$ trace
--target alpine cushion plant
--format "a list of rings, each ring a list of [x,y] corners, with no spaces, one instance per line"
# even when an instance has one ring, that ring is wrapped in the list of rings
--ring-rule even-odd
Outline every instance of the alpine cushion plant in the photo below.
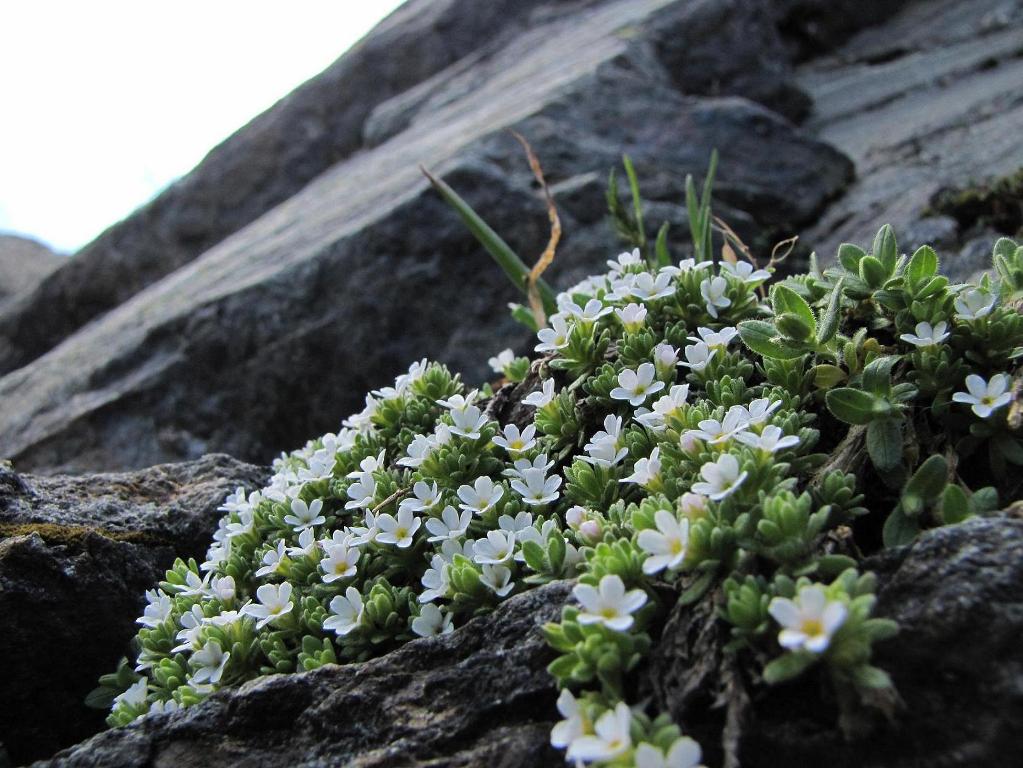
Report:
[[[880,544],[905,544],[923,528],[954,523],[1018,497],[1020,481],[1004,471],[1005,463],[1023,464],[1014,382],[1023,343],[1023,323],[1014,305],[1023,285],[1023,249],[1003,240],[996,246],[996,278],[958,286],[939,275],[931,249],[900,257],[890,228],[880,230],[871,253],[844,244],[837,265],[765,285],[773,269],[735,259],[734,241],[713,261],[709,177],[700,196],[687,183],[694,258],[671,259],[664,227],[654,244],[644,237],[635,173],[627,162],[634,212],[609,193],[616,229],[630,246],[604,272],[540,303],[551,313],[536,331],[540,356],[530,362],[506,350],[489,360],[504,386],[469,389],[442,365],[422,360],[367,400],[339,429],[277,459],[267,487],[229,495],[204,563],[178,561],[146,599],[133,662],[104,677],[90,701],[111,706],[110,725],[196,703],[214,691],[262,675],[367,659],[417,637],[446,633],[521,591],[556,579],[576,579],[572,603],[543,631],[556,656],[548,667],[561,689],[551,741],[575,765],[697,766],[702,750],[667,715],[653,712],[637,675],[669,612],[712,600],[731,639],[727,651],[770,686],[804,673],[819,674],[845,708],[881,702],[892,680],[871,662],[872,644],[895,633],[893,622],[873,616],[874,578],[858,570],[858,557]],[[452,190],[441,189],[524,292],[526,267]],[[835,553],[827,543],[839,527],[851,534],[849,548]],[[515,312],[529,326],[534,314]]]

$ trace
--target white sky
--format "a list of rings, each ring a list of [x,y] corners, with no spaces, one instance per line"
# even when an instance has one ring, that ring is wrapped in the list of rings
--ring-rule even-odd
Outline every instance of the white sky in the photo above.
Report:
[[[87,0],[24,0],[0,3],[0,230],[26,234],[67,252],[79,248],[196,165],[211,148],[304,81],[323,70],[402,0],[294,0],[271,2],[260,0]]]

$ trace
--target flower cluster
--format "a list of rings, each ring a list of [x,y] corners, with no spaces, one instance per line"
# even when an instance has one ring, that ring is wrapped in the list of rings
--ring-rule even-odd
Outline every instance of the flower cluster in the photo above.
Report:
[[[685,609],[714,590],[722,597],[733,653],[746,652],[770,684],[810,670],[824,670],[846,703],[892,682],[870,662],[872,644],[893,634],[892,623],[872,616],[874,579],[858,572],[856,559],[823,546],[829,532],[881,515],[887,543],[903,543],[925,527],[961,521],[998,503],[993,487],[970,491],[965,480],[997,483],[1004,462],[1023,463],[1011,378],[1023,344],[1023,321],[1004,297],[1023,288],[1023,249],[1000,242],[995,256],[1000,280],[958,287],[939,275],[930,251],[899,258],[890,229],[882,229],[871,253],[843,245],[837,266],[764,286],[772,271],[733,257],[710,260],[708,209],[693,222],[695,257],[672,262],[662,241],[633,248],[608,262],[608,269],[557,296],[545,326],[537,329],[536,362],[503,351],[489,362],[521,405],[515,422],[498,423],[491,385],[469,390],[442,365],[420,360],[390,386],[374,391],[340,429],[278,459],[266,488],[232,493],[204,562],[179,561],[147,598],[134,664],[104,678],[113,724],[195,703],[219,688],[262,675],[372,657],[418,636],[444,634],[520,591],[555,579],[576,578],[572,603],[543,632],[558,655],[549,668],[562,690],[551,742],[574,764],[695,767],[701,762],[701,748],[662,714],[651,717],[632,673],[652,645],[669,611]],[[873,488],[863,487],[843,468],[822,469],[827,453],[843,441],[872,460]],[[931,442],[906,448],[909,427]],[[674,589],[677,606],[663,600]]]

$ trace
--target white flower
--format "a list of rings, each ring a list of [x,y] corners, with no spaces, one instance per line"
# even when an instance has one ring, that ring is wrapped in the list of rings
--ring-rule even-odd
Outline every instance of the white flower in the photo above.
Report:
[[[651,363],[642,363],[637,370],[625,369],[620,372],[618,376],[619,386],[611,390],[610,397],[617,400],[627,400],[633,407],[642,405],[650,395],[662,390],[666,386],[663,382],[655,380],[655,366]]]
[[[372,474],[367,472],[361,474],[358,480],[350,485],[347,490],[347,494],[351,500],[346,503],[346,509],[369,508],[373,506],[376,492],[376,481]]]
[[[744,414],[745,420],[749,426],[756,426],[764,421],[776,410],[782,405],[782,401],[778,400],[772,401],[767,398],[758,398],[750,402],[749,406],[733,406],[733,408],[742,408]]]
[[[231,657],[230,652],[225,653],[222,649],[219,642],[211,639],[207,641],[203,648],[192,654],[191,661],[198,667],[192,677],[195,682],[201,684],[207,683],[216,684],[220,682],[226,665]]]
[[[353,578],[357,572],[357,565],[360,555],[359,549],[341,545],[330,547],[327,551],[327,557],[319,562],[324,574],[322,582],[331,583],[340,579]]]
[[[614,415],[609,415],[604,418],[603,425],[604,429],[595,433],[590,442],[586,444],[585,450],[589,451],[598,445],[604,443],[608,443],[616,448],[620,446],[622,423],[622,418]]]
[[[499,529],[516,534],[520,541],[519,533],[528,529],[535,531],[532,527],[533,517],[531,513],[523,511],[517,514],[514,518],[510,515],[506,514],[500,516],[498,520]],[[546,521],[550,523],[553,521]]]
[[[706,482],[693,483],[692,490],[697,493],[707,496],[713,500],[721,500],[736,490],[748,476],[748,472],[743,471],[740,475],[738,461],[735,456],[726,453],[721,455],[716,462],[707,462],[701,468],[701,475]]]
[[[685,347],[684,352],[687,361],[679,364],[690,368],[695,372],[699,372],[705,369],[708,364],[718,350],[712,349],[705,342],[700,342]]]
[[[679,272],[684,272],[693,270],[704,269],[713,265],[713,261],[702,261],[697,263],[694,258],[687,258],[681,260],[679,264]]]
[[[580,456],[581,460],[596,466],[609,467],[615,466],[625,458],[628,454],[628,449],[624,447],[619,448],[614,440],[604,440],[599,442],[592,442],[586,445],[587,456]]]
[[[205,616],[201,604],[195,604],[179,617],[178,621],[182,629],[174,636],[179,642],[178,646],[172,648],[172,653],[177,653],[195,649],[198,645],[198,636],[205,622]]]
[[[563,481],[560,476],[554,475],[548,478],[544,470],[531,468],[522,471],[520,479],[511,480],[511,488],[518,493],[526,504],[534,506],[541,506],[555,501],[559,496],[558,489]]]
[[[555,396],[554,389],[554,379],[548,379],[543,382],[541,390],[534,391],[522,400],[524,404],[533,406],[539,409],[544,407],[553,401]]]
[[[623,483],[634,483],[655,491],[660,485],[661,463],[659,459],[659,447],[655,447],[648,458],[642,458],[636,461],[633,470],[633,474],[619,481]]]
[[[630,332],[634,332],[640,329],[644,325],[647,312],[646,308],[633,302],[622,308],[615,309],[615,313],[622,323],[626,331]]]
[[[822,586],[816,584],[801,587],[795,601],[779,597],[773,598],[768,608],[769,613],[783,628],[778,637],[779,644],[783,647],[792,650],[804,650],[814,653],[821,653],[827,649],[834,634],[844,622],[847,616],[847,607],[840,601],[829,601]]]
[[[361,594],[355,587],[349,585],[344,596],[338,595],[331,600],[329,607],[331,614],[323,622],[323,630],[333,630],[340,636],[347,635],[361,624],[364,613],[364,606]]]
[[[434,636],[440,634],[446,634],[453,631],[452,616],[431,603],[423,605],[418,616],[411,622],[411,628],[414,633],[421,637]]]
[[[407,456],[397,460],[398,465],[410,467],[417,467],[421,465],[423,461],[434,448],[434,443],[429,436],[423,435],[416,435],[407,448]]]
[[[726,274],[743,282],[748,283],[759,282],[770,278],[770,272],[763,269],[754,269],[754,265],[745,261],[739,261],[733,264],[726,261],[721,261],[720,266],[722,273]]]
[[[138,619],[137,623],[150,628],[154,628],[160,625],[170,616],[173,605],[171,597],[159,590],[146,590],[146,596],[148,603],[144,610],[143,616]]]
[[[749,432],[743,432],[736,434],[736,439],[745,444],[770,454],[797,445],[800,441],[799,437],[794,435],[783,436],[783,432],[781,428],[775,425],[766,426],[759,436]]]
[[[659,272],[656,277],[647,272],[641,272],[635,276],[630,287],[630,295],[639,298],[642,302],[651,301],[671,295],[675,292],[675,287],[671,284],[672,276],[670,272]]]
[[[982,288],[971,288],[960,294],[954,301],[954,307],[960,318],[966,320],[971,320],[986,316],[993,310],[996,302],[996,297]]]
[[[660,749],[648,743],[642,743],[637,746],[634,756],[636,768],[701,768],[700,763],[702,752],[698,743],[692,738],[683,736],[677,739],[670,748],[666,757]]]
[[[570,690],[564,688],[557,699],[557,709],[564,719],[555,724],[551,731],[550,742],[552,746],[563,749],[567,748],[571,742],[583,735],[589,730],[589,725],[583,715],[577,700]]]
[[[488,532],[486,538],[477,540],[474,545],[474,561],[479,564],[501,564],[513,558],[516,541],[515,533],[502,530],[493,530]]]
[[[408,548],[413,542],[414,533],[421,527],[422,521],[407,507],[398,511],[397,517],[387,514],[380,514],[377,519],[377,526],[380,532],[376,538],[376,542],[384,544],[393,544],[402,549]]]
[[[218,507],[218,511],[223,511],[228,513],[235,512],[240,512],[243,510],[249,510],[250,506],[246,499],[246,494],[244,488],[239,485],[233,493],[227,496],[223,504]]]
[[[243,614],[251,616],[257,620],[256,628],[261,629],[268,623],[274,622],[292,611],[293,605],[291,601],[292,586],[288,581],[279,585],[271,584],[261,585],[256,592],[256,596],[260,604],[246,603],[241,610]]]
[[[317,497],[310,505],[301,499],[293,499],[290,506],[292,513],[284,517],[284,522],[292,526],[295,531],[299,532],[317,525],[321,525],[326,522],[326,518],[320,513],[323,506],[323,501]]]
[[[370,510],[366,510],[364,520],[366,526],[356,526],[351,529],[351,544],[354,546],[360,546],[375,541],[379,533],[379,529],[377,525],[377,516],[373,514]]]
[[[275,548],[267,550],[263,555],[261,560],[264,565],[254,573],[259,577],[270,575],[276,573],[287,557],[287,547],[284,540],[279,540]]]
[[[115,706],[122,703],[129,707],[138,708],[146,703],[148,694],[148,677],[142,677],[134,683],[126,690],[120,694],[114,697],[113,701]]]
[[[725,350],[739,334],[737,329],[733,327],[724,327],[717,331],[704,327],[698,327],[698,336],[688,337],[695,342],[704,342],[709,348]]]
[[[221,577],[212,577],[207,594],[211,597],[218,600],[225,605],[230,604],[234,599],[236,592],[236,587],[234,578],[230,575],[226,575]]]
[[[459,508],[470,510],[475,514],[482,515],[490,509],[503,497],[504,489],[500,484],[495,484],[488,476],[481,476],[476,479],[473,486],[463,485],[458,488],[457,494],[462,503]]]
[[[687,430],[685,436],[705,441],[713,446],[726,442],[739,433],[747,429],[748,423],[746,418],[747,413],[744,408],[732,406],[727,412],[723,420],[709,419],[701,420],[698,424],[699,430]]]
[[[307,466],[299,469],[298,474],[298,480],[302,483],[315,482],[332,477],[333,471],[333,467],[336,461],[335,456],[324,450],[319,450],[307,460]]]
[[[553,314],[549,319],[552,328],[545,328],[538,331],[537,335],[541,343],[535,345],[535,352],[548,352],[560,350],[568,346],[570,330],[564,316],[560,314]]]
[[[581,735],[575,738],[568,747],[566,759],[586,762],[599,761],[609,761],[626,753],[632,746],[630,731],[631,721],[631,712],[627,704],[619,702],[614,709],[606,711],[599,717],[594,725],[595,735]]]
[[[503,374],[505,368],[513,362],[515,358],[514,352],[510,348],[501,351],[497,356],[489,358],[488,363],[494,372],[499,374]]]
[[[399,503],[399,508],[406,508],[413,512],[417,512],[430,510],[437,504],[440,499],[441,495],[436,482],[429,484],[421,480],[415,483],[413,487],[413,496],[404,499]]]
[[[480,429],[489,421],[477,406],[471,405],[462,410],[454,409],[449,412],[454,425],[449,428],[452,434],[459,435],[468,439],[478,439],[481,435]]]
[[[427,569],[421,578],[421,583],[426,588],[419,596],[419,603],[426,603],[438,598],[443,598],[448,596],[450,585],[449,563],[441,555],[435,554],[431,560],[431,568]]]
[[[658,374],[665,376],[670,374],[673,379],[675,369],[679,363],[678,350],[667,343],[662,343],[655,346],[653,352],[653,361]]]
[[[666,568],[672,570],[680,567],[686,555],[689,535],[689,519],[679,520],[667,510],[659,509],[655,514],[655,522],[657,529],[643,529],[638,536],[639,547],[651,555],[643,563],[643,572],[650,575],[658,573]]]
[[[493,443],[498,446],[503,448],[511,454],[517,454],[530,449],[534,447],[536,443],[535,436],[536,429],[534,425],[529,425],[520,432],[516,424],[507,424],[503,430],[503,436],[498,436],[493,439]]]
[[[531,461],[525,458],[516,459],[513,464],[513,468],[504,470],[503,474],[507,477],[524,479],[524,472],[529,469],[540,469],[545,472],[550,470],[554,465],[553,459],[549,461],[545,453],[540,453]]]
[[[947,324],[944,320],[932,327],[930,323],[926,322],[921,322],[916,325],[915,330],[916,334],[903,333],[899,338],[904,341],[918,347],[926,347],[936,345],[948,338],[950,334],[947,331]]]
[[[431,518],[426,520],[426,528],[432,535],[428,538],[428,542],[435,542],[450,539],[459,539],[465,535],[472,519],[473,513],[471,509],[464,510],[460,515],[452,506],[448,505],[444,509],[440,518]]]
[[[311,556],[316,549],[316,541],[314,535],[314,530],[311,528],[306,528],[301,531],[298,538],[298,545],[287,549],[288,556],[297,558]]]
[[[653,410],[637,409],[636,421],[655,432],[659,432],[664,429],[668,418],[679,415],[688,397],[689,384],[672,385],[668,394],[661,397],[653,404]]]
[[[479,394],[479,390],[473,390],[465,395],[457,394],[451,396],[447,399],[439,399],[435,402],[451,411],[465,411],[474,404]]]
[[[616,573],[603,576],[599,584],[599,589],[587,584],[577,584],[573,589],[573,594],[580,603],[582,608],[577,619],[580,624],[593,624],[600,623],[612,630],[623,632],[630,628],[634,621],[632,614],[646,603],[647,595],[643,590],[635,589],[626,593],[624,583]]]
[[[626,271],[631,267],[643,264],[643,259],[639,249],[635,248],[630,252],[623,252],[617,257],[617,261],[612,260],[608,260],[607,263],[612,273],[622,273]]]
[[[593,298],[588,300],[584,307],[580,307],[570,300],[566,301],[561,309],[588,326],[597,320],[611,313],[614,309],[609,306],[605,306],[599,299]]]
[[[722,309],[731,305],[731,300],[725,296],[728,286],[726,279],[722,277],[715,277],[711,279],[705,279],[701,282],[700,287],[701,294],[705,301],[708,314],[714,318],[718,318],[718,308]]]
[[[986,419],[996,410],[1012,402],[1012,394],[1009,390],[1011,379],[1007,374],[999,373],[992,376],[989,381],[985,381],[981,376],[974,374],[967,376],[966,381],[967,393],[957,392],[952,395],[952,401],[972,405],[972,410],[978,417]]]
[[[151,703],[148,714],[164,714],[174,712],[180,709],[180,706],[176,700],[172,699],[165,700],[167,701],[158,700]]]
[[[510,593],[514,588],[514,583],[511,579],[512,572],[509,568],[503,565],[495,564],[483,564],[480,580],[482,584],[490,589],[499,597],[503,597]]]

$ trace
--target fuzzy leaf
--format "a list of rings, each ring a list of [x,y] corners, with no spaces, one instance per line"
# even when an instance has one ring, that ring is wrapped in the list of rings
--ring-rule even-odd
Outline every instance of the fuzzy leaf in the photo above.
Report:
[[[943,491],[940,509],[941,518],[944,524],[955,524],[965,520],[971,516],[971,512],[969,500],[965,493],[958,485],[950,484]]]
[[[859,262],[867,254],[861,248],[853,244],[847,243],[842,243],[838,249],[838,260],[845,269],[854,274],[859,274]]]
[[[895,270],[898,257],[898,251],[896,239],[890,224],[885,224],[876,235],[873,245],[872,254],[881,264],[885,271],[885,277],[891,276]]]
[[[829,409],[834,416],[845,423],[857,425],[869,424],[878,417],[879,398],[862,390],[847,387],[829,390],[826,395],[826,403]]]
[[[787,653],[766,665],[763,672],[764,681],[770,684],[775,684],[795,678],[802,673],[816,661],[816,656],[801,651],[800,653]]]
[[[930,246],[924,246],[919,247],[910,260],[907,270],[907,275],[912,285],[917,285],[932,277],[937,273],[938,265],[938,260],[935,251]]]
[[[816,332],[816,318],[809,304],[796,292],[784,285],[777,285],[772,293],[772,302],[776,315],[791,313],[799,317],[805,324],[809,330],[810,336]]]
[[[781,342],[777,334],[777,329],[769,322],[754,320],[739,322],[738,328],[741,339],[749,349],[766,358],[784,360],[797,358],[803,355],[804,351]]]
[[[902,458],[902,440],[901,421],[886,418],[870,422],[867,431],[866,441],[868,453],[875,467],[882,471],[891,470],[898,466]]]
[[[830,295],[827,307],[822,314],[817,329],[817,344],[824,344],[831,340],[837,332],[839,325],[839,311],[844,281],[844,277],[837,282]]]
[[[900,506],[896,507],[889,516],[883,528],[883,542],[886,547],[893,547],[906,545],[911,543],[920,531],[919,526],[915,520],[905,515]]]
[[[937,500],[946,486],[948,479],[948,463],[942,455],[933,455],[923,462],[906,484],[902,492],[902,502],[905,512],[911,516],[915,516],[922,512],[925,506]]]

